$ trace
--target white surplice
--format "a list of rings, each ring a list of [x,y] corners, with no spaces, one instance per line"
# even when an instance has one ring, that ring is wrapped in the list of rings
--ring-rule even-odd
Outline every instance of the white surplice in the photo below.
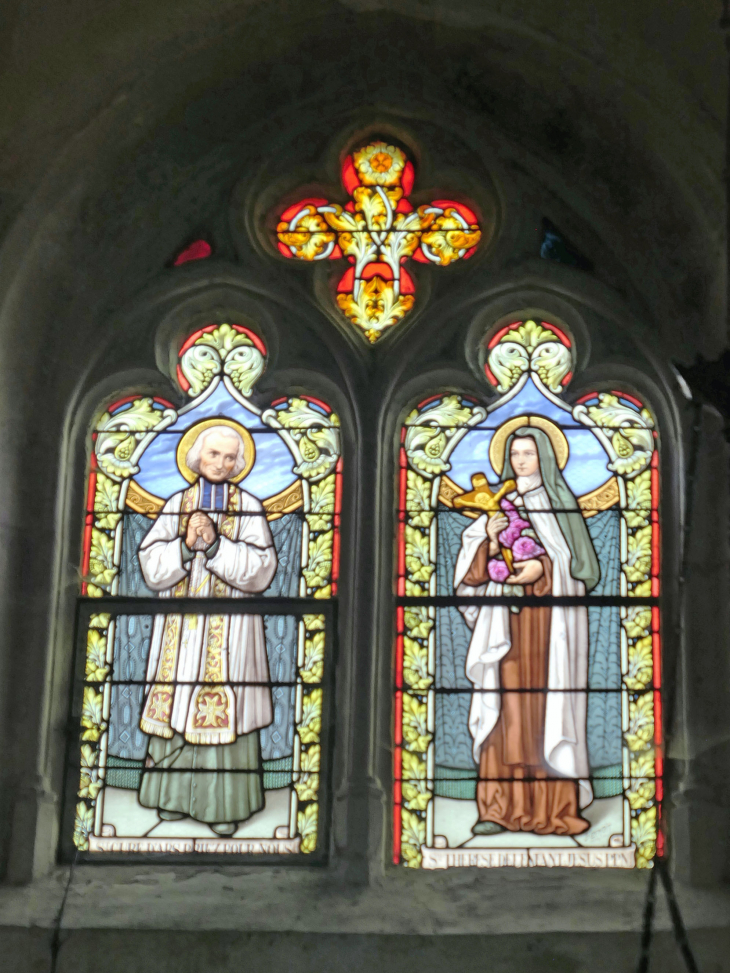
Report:
[[[193,744],[233,743],[237,736],[268,726],[273,716],[263,619],[260,615],[155,615],[147,672],[151,685],[146,697],[141,726],[145,733],[171,738],[175,730]],[[217,527],[219,541],[213,557],[197,550],[187,563],[183,557],[181,523],[199,507],[200,481],[170,498],[139,548],[140,565],[147,585],[162,598],[189,597],[230,597],[243,599],[263,592],[271,582],[277,569],[277,555],[261,501],[231,484],[225,484],[224,510],[205,511]]]
[[[587,696],[584,691],[587,686],[588,656],[588,619],[586,607],[553,606],[551,612],[544,736],[544,758],[548,766],[560,776],[579,779],[579,805],[584,807],[591,803],[593,796],[589,775],[586,729]],[[509,606],[466,607],[461,611],[472,633],[466,661],[466,675],[478,692],[473,693],[469,716],[469,728],[473,741],[473,758],[478,765],[482,745],[497,724],[501,709],[500,664],[511,648]],[[517,478],[518,489],[507,497],[526,514],[552,564],[552,596],[584,596],[584,583],[573,578],[570,571],[571,553],[538,472],[533,477]],[[506,586],[493,582],[474,588],[462,583],[478,550],[486,538],[487,515],[483,514],[464,530],[455,570],[454,585],[459,596],[502,596]]]

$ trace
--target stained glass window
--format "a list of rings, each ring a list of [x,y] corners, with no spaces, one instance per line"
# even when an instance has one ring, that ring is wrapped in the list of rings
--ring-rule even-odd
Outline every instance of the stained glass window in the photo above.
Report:
[[[566,330],[547,322],[524,319],[498,328],[485,347],[485,375],[497,394],[487,405],[459,394],[439,394],[420,402],[403,423],[400,451],[395,688],[394,861],[413,868],[566,866],[644,868],[663,852],[661,707],[659,441],[650,409],[635,395],[616,390],[590,392],[569,399],[566,394],[575,366],[575,345]]]
[[[203,239],[197,239],[183,249],[174,259],[173,264],[176,267],[192,261],[206,259],[212,255],[212,249],[209,243]]]
[[[483,234],[473,208],[451,199],[438,199],[415,208],[408,198],[414,186],[415,168],[403,148],[383,141],[372,141],[346,156],[341,173],[343,187],[350,198],[344,205],[319,197],[303,197],[280,212],[277,228],[277,246],[283,257],[307,261],[346,260],[351,265],[342,272],[336,285],[336,304],[342,314],[371,345],[411,313],[416,301],[416,284],[406,265],[410,260],[442,267],[472,256]]]
[[[332,606],[337,593],[342,464],[338,418],[324,402],[312,397],[277,398],[262,410],[250,396],[266,365],[266,349],[259,335],[239,324],[208,325],[188,337],[179,351],[177,378],[186,402],[180,406],[150,395],[131,395],[110,404],[95,423],[91,434],[78,623],[79,662],[74,703],[78,733],[71,747],[67,787],[74,798],[67,834],[82,856],[95,860],[138,853],[274,857],[321,854],[323,848],[326,754],[327,681],[333,647]]]

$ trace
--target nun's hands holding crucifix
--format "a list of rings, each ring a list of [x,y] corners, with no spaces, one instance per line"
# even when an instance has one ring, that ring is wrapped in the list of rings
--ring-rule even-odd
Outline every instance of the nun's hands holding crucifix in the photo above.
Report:
[[[508,527],[509,522],[507,516],[500,510],[489,516],[486,526],[486,532],[489,539],[489,553],[492,558],[499,553],[498,535]]]

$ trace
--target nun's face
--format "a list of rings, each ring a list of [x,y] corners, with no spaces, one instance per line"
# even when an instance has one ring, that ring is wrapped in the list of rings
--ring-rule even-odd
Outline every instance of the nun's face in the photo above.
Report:
[[[534,439],[530,438],[514,439],[510,449],[510,459],[513,470],[517,476],[524,477],[530,476],[539,471],[539,459],[537,447]]]

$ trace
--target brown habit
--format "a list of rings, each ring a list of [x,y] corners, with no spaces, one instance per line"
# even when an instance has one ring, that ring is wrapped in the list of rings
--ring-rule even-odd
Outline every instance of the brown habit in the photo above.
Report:
[[[481,747],[477,801],[480,821],[494,822],[511,831],[525,831],[540,834],[578,835],[589,827],[589,822],[581,817],[578,807],[578,786],[576,781],[545,779],[552,774],[544,759],[545,692],[509,692],[509,690],[546,690],[551,617],[551,608],[525,607],[518,613],[510,613],[511,648],[500,664],[500,682],[503,690],[500,715],[494,728]],[[464,581],[468,585],[476,587],[489,582],[487,567],[489,543],[487,539],[479,548]],[[545,573],[535,584],[524,586],[527,595],[550,595],[552,588],[552,566],[549,558],[544,554],[540,559]]]

